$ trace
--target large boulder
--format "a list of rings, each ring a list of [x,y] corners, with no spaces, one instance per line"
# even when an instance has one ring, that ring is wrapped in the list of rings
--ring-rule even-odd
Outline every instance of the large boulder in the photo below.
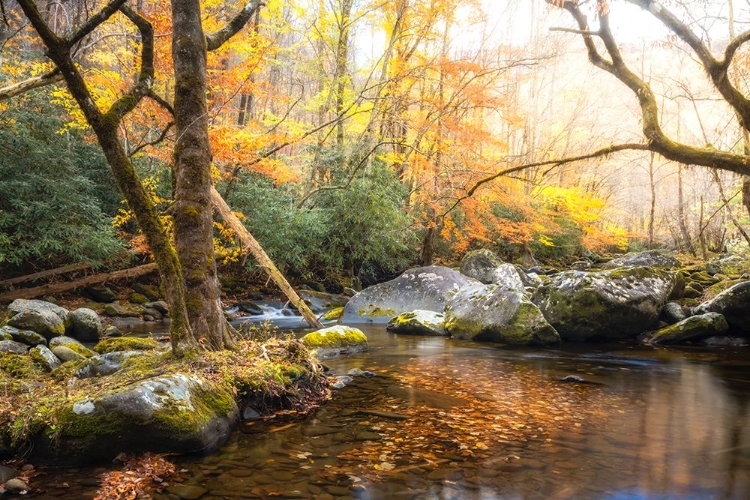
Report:
[[[15,299],[8,307],[8,317],[11,317],[26,310],[50,311],[59,316],[62,321],[66,322],[69,311],[62,307],[47,301],[39,300]]]
[[[712,299],[699,305],[692,310],[695,315],[704,314],[710,312],[715,312],[723,314],[729,324],[730,334],[733,333],[744,336],[750,336],[750,281],[745,281],[735,285],[728,289],[722,292]]]
[[[547,322],[539,310],[523,293],[506,289],[498,285],[485,285],[479,284],[465,286],[451,298],[445,309],[446,328],[454,338],[496,342],[518,345],[546,345],[560,343],[560,337],[553,327]]]
[[[563,340],[583,341],[591,338],[610,339],[632,339],[655,325],[675,283],[676,272],[657,268],[634,267],[592,272],[568,271],[551,276],[534,294],[532,300],[540,309],[544,316],[559,333]]]
[[[392,318],[388,323],[386,327],[387,330],[395,333],[434,336],[447,336],[448,333],[445,327],[445,318],[443,314],[432,311],[416,310],[417,311],[406,312]]]
[[[486,249],[481,249],[467,253],[462,260],[460,266],[460,272],[485,284],[497,284],[502,286],[507,289],[517,291],[524,291],[524,284],[515,266],[511,264],[503,262],[498,256],[491,251]]]
[[[7,339],[16,341],[33,347],[39,345],[46,345],[47,341],[45,337],[31,330],[20,330],[14,327],[6,325],[0,329],[0,339]]]
[[[649,250],[649,251],[629,253],[623,256],[612,260],[601,266],[605,269],[611,269],[623,267],[646,267],[675,268],[680,267],[681,263],[674,257],[655,250]]]
[[[707,313],[701,315],[693,316],[683,320],[675,324],[661,329],[654,333],[650,340],[651,344],[676,344],[725,334],[729,327],[724,316],[718,313]]]
[[[303,344],[314,352],[319,359],[325,359],[368,351],[369,348],[367,338],[363,332],[358,329],[341,325],[334,326],[322,329],[307,334],[300,339]]]
[[[447,301],[454,293],[462,287],[477,281],[449,268],[438,266],[430,266],[408,270],[396,279],[367,288],[351,298],[345,307],[341,322],[347,324],[367,322],[385,324],[393,317],[404,312],[423,310],[442,312]]]
[[[119,453],[166,452],[188,453],[213,449],[222,444],[230,434],[230,430],[239,420],[239,410],[232,395],[226,390],[196,375],[173,373],[152,378],[115,389],[109,394],[95,398],[87,398],[72,402],[58,417],[59,434],[55,436],[38,435],[30,459],[41,463],[74,464],[83,459],[89,462],[101,462],[115,458]]]
[[[64,335],[65,331],[64,320],[59,316],[50,310],[40,309],[26,309],[11,317],[6,324],[21,330],[30,330],[42,335],[48,340],[56,336]]]
[[[71,325],[71,334],[75,339],[86,342],[95,342],[99,340],[103,333],[103,328],[101,320],[96,312],[91,309],[85,308],[79,308],[70,313],[69,318]]]

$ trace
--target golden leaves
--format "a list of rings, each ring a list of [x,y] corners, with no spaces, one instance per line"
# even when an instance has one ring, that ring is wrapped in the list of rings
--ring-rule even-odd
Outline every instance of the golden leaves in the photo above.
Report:
[[[131,457],[125,457],[125,463],[122,470],[106,472],[100,475],[101,485],[93,500],[132,500],[143,497],[143,494],[149,491],[157,491],[167,486],[163,479],[176,475],[177,471],[175,465],[168,461],[161,455],[147,453],[141,456]]]

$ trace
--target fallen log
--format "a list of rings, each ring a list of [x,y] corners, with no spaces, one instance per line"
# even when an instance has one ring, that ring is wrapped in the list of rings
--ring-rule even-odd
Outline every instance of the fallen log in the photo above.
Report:
[[[17,299],[27,299],[45,295],[66,292],[92,285],[121,279],[134,278],[142,276],[157,271],[157,264],[151,263],[127,269],[112,272],[96,274],[72,281],[56,283],[30,288],[20,289],[0,294],[0,302],[10,302]]]
[[[211,192],[212,204],[218,213],[236,233],[241,241],[254,257],[260,266],[264,268],[267,273],[311,327],[322,328],[322,324],[303,300],[299,296],[260,245],[234,214],[223,198],[213,186]]]
[[[86,270],[91,268],[91,264],[74,264],[70,265],[48,270],[26,275],[0,281],[0,287],[5,287],[17,284],[29,282],[44,278],[68,273],[76,271]]]

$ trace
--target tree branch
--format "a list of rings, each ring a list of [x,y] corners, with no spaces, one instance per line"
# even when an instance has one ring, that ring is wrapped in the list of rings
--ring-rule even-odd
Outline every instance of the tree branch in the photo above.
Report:
[[[112,0],[99,11],[88,19],[66,42],[70,48],[107,20],[123,7],[127,0]]]
[[[159,137],[152,141],[144,142],[138,146],[131,152],[130,152],[128,156],[132,157],[146,147],[155,145],[161,143],[165,139],[167,134],[174,124],[174,122],[169,122],[166,126],[162,131]]]
[[[250,0],[245,5],[241,11],[223,27],[219,30],[206,36],[207,50],[212,51],[219,48],[242,29],[260,7],[266,5],[262,0]]]
[[[6,100],[31,90],[58,82],[62,80],[62,76],[57,68],[43,75],[30,78],[26,80],[1,88],[0,89],[0,101]]]

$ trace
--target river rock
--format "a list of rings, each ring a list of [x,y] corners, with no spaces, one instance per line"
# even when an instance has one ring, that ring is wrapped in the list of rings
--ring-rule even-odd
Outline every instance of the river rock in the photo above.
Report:
[[[693,309],[693,313],[697,315],[709,312],[717,312],[723,314],[730,328],[730,333],[735,333],[745,336],[750,336],[750,281],[745,281],[735,285],[728,289],[722,292],[712,299],[699,305]]]
[[[69,313],[67,309],[47,301],[39,300],[15,299],[8,307],[8,317],[11,317],[24,311],[25,310],[41,310],[50,311],[58,315],[63,322],[65,322]]]
[[[45,337],[31,330],[20,330],[14,327],[6,325],[0,329],[0,339],[13,340],[23,343],[30,346],[42,345],[46,345],[47,341]]]
[[[76,361],[85,359],[86,358],[69,347],[64,345],[57,345],[51,349],[52,353],[63,363],[71,361]]]
[[[34,361],[46,371],[51,371],[57,368],[61,365],[61,361],[49,348],[44,345],[39,345],[29,350],[29,354]]]
[[[142,316],[144,307],[139,305],[133,304],[126,306],[118,302],[112,302],[114,303],[109,303],[104,306],[104,313],[111,317],[133,317],[138,318]]]
[[[313,290],[300,290],[298,294],[310,308],[313,312],[318,313],[338,307],[344,307],[351,297],[341,294],[334,294]]]
[[[167,302],[162,300],[158,300],[156,301],[150,302],[143,304],[144,308],[153,309],[157,310],[163,316],[169,316],[169,308]]]
[[[6,492],[12,495],[24,495],[30,491],[30,487],[23,480],[16,478],[8,480],[5,484],[5,488]]]
[[[739,275],[743,272],[747,272],[750,267],[750,263],[742,257],[737,255],[731,255],[725,257],[714,259],[707,263],[705,267],[706,272],[710,275],[713,276],[717,274],[732,275]]]
[[[239,411],[232,394],[207,380],[192,374],[173,373],[140,381],[121,388],[113,388],[113,392],[97,398],[85,398],[70,402],[70,407],[59,416],[59,435],[54,440],[38,434],[30,459],[35,462],[62,465],[110,461],[120,453],[165,452],[188,453],[214,449],[225,441],[234,425],[239,422]]]
[[[363,332],[358,329],[341,325],[337,325],[312,332],[302,337],[300,341],[310,349],[314,350],[319,359],[324,359],[367,351],[369,347],[367,339]]]
[[[553,327],[546,321],[538,307],[529,300],[523,293],[505,289],[499,285],[467,285],[451,298],[445,309],[446,328],[454,338],[496,342],[518,345],[546,345],[560,343],[560,337]]]
[[[625,267],[647,267],[670,268],[678,268],[682,264],[674,257],[655,250],[649,250],[649,251],[629,253],[621,257],[612,260],[602,265],[603,269],[611,269]]]
[[[396,333],[437,336],[447,336],[448,333],[445,327],[445,318],[443,314],[432,311],[417,310],[403,313],[391,319],[386,326],[387,330]]]
[[[85,364],[78,369],[75,376],[81,379],[97,376],[102,376],[109,375],[118,371],[126,360],[135,356],[144,356],[148,354],[141,351],[116,351],[90,357]]]
[[[159,301],[161,295],[157,286],[137,282],[133,284],[132,288],[135,292],[147,297],[148,301]]]
[[[610,270],[589,272],[577,271],[567,271],[550,277],[534,294],[532,300],[540,309],[545,318],[559,333],[563,340],[581,341],[593,338],[616,339],[634,338],[655,325],[676,280],[676,272],[657,268],[633,267]]]
[[[670,324],[674,324],[679,322],[687,318],[687,314],[680,304],[673,302],[668,302],[664,307],[662,311],[662,315],[665,320]]]
[[[71,312],[69,316],[71,327],[71,333],[73,337],[81,341],[90,342],[97,342],[103,333],[103,328],[101,320],[96,312],[88,308],[80,308]]]
[[[511,264],[503,262],[495,253],[487,249],[480,249],[467,253],[462,260],[460,266],[460,272],[485,284],[498,284],[510,290],[519,291],[524,291],[524,285],[515,267]]]
[[[105,285],[92,285],[84,288],[83,295],[97,302],[104,303],[111,303],[118,299],[113,291]]]
[[[56,314],[50,310],[40,309],[26,309],[11,317],[6,324],[22,330],[31,330],[42,335],[48,340],[56,336],[63,335],[65,331],[64,321]]]
[[[351,298],[345,307],[341,322],[345,324],[362,323],[367,322],[385,324],[393,317],[404,312],[423,310],[442,312],[448,299],[462,287],[477,281],[449,268],[440,266],[429,266],[408,270],[396,279],[367,288]]]
[[[729,327],[724,316],[718,313],[705,313],[707,314],[698,315],[685,319],[673,325],[661,329],[654,333],[650,340],[651,344],[676,344],[694,340],[698,340],[710,337],[723,335],[727,331]]]
[[[11,340],[0,340],[0,353],[25,354],[29,351],[29,346],[25,344]]]

